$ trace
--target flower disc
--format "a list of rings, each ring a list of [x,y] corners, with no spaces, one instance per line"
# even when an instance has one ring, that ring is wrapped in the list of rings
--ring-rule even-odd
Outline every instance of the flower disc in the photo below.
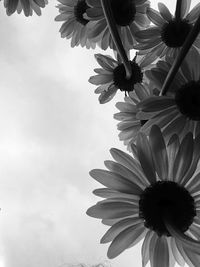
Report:
[[[164,235],[170,236],[170,234],[166,228],[165,223],[167,221],[182,232],[185,232],[193,222],[193,219],[196,214],[194,203],[194,200],[186,189],[182,187],[175,182],[169,181],[158,181],[145,189],[141,196],[139,203],[140,215],[145,221],[145,226],[155,231],[159,236]]]
[[[176,92],[175,99],[177,105],[181,113],[193,120],[200,121],[200,81],[190,81],[184,85]]]

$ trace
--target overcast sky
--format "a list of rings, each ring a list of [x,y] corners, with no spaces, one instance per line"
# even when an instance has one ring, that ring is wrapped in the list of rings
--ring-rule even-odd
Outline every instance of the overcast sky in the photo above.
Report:
[[[110,158],[109,149],[115,147],[126,150],[118,140],[118,133],[116,129],[117,121],[113,120],[113,114],[118,111],[115,107],[116,101],[124,99],[119,91],[113,102],[103,105],[98,104],[98,96],[94,94],[95,87],[87,82],[97,64],[93,56],[97,51],[78,48],[71,49],[69,41],[60,38],[59,30],[61,23],[55,22],[54,18],[58,13],[55,0],[50,0],[50,4],[44,9],[41,17],[35,16],[27,18],[17,14],[7,17],[1,0],[0,5],[0,34],[1,38],[0,53],[0,208],[0,267],[65,267],[83,263],[90,265],[108,261],[106,254],[108,246],[99,244],[100,238],[107,229],[98,220],[88,217],[85,213],[88,207],[94,204],[98,199],[92,195],[92,190],[100,186],[87,174],[91,169],[103,167],[103,161]],[[128,250],[109,263],[114,267],[132,266],[141,267],[140,244]],[[157,1],[151,1],[154,8]]]

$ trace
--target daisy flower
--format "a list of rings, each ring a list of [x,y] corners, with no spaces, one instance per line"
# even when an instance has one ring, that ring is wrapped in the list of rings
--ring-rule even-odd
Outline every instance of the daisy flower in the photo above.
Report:
[[[117,26],[122,42],[125,48],[125,50],[129,50],[133,48],[133,44],[137,44],[134,37],[135,32],[142,28],[146,28],[149,24],[149,20],[146,15],[146,10],[149,5],[149,1],[145,0],[110,0],[111,8],[115,22]],[[89,35],[90,38],[96,40],[101,48],[105,50],[109,47],[114,50],[115,46],[112,40],[111,34],[108,27],[103,11],[101,4],[101,0],[86,0],[89,7],[86,11],[87,16],[91,22],[90,23],[91,31]]]
[[[136,115],[138,111],[137,104],[143,100],[153,95],[157,95],[160,93],[153,90],[149,84],[137,84],[134,91],[133,92],[129,92],[129,95],[124,97],[124,102],[120,102],[116,103],[116,106],[119,111],[118,113],[114,114],[114,118],[119,121],[120,121],[117,125],[118,130],[120,131],[119,135],[119,139],[123,141],[129,151],[131,151],[131,143],[135,142],[138,133],[140,129],[148,120],[139,120],[136,116]]]
[[[89,20],[84,18],[84,13],[85,13],[88,6],[86,2],[86,0],[58,0],[61,4],[56,5],[59,9],[60,14],[54,19],[57,21],[62,21],[64,22],[61,27],[60,29],[61,37],[64,38],[71,39],[71,47],[74,47],[80,45],[83,47],[86,46],[86,48],[95,48],[95,44],[88,40],[87,36],[88,32],[88,28],[87,25],[89,21]]]
[[[195,137],[200,133],[200,58],[200,54],[195,50],[191,50],[183,62],[181,67],[170,86],[166,96],[152,96],[140,102],[137,106],[139,111],[137,115],[137,119],[148,119],[148,122],[140,129],[147,134],[153,124],[157,124],[162,130],[164,135],[168,140],[172,133],[175,133],[182,138],[188,131],[192,132]],[[173,58],[166,58],[167,62],[161,61],[157,62],[157,68],[154,68],[146,72],[147,78],[148,76],[160,90],[167,75],[173,63]]]
[[[12,15],[16,10],[19,14],[23,10],[24,13],[27,17],[32,15],[34,10],[34,12],[38,15],[41,15],[41,8],[43,8],[48,4],[48,0],[4,0],[4,7],[5,5],[7,15],[9,16]]]
[[[110,150],[111,154],[115,161],[109,160],[105,161],[105,165],[108,170],[98,169],[91,170],[90,175],[105,187],[94,190],[94,194],[105,199],[98,202],[87,210],[87,215],[101,219],[103,224],[111,226],[101,239],[101,243],[111,243],[108,249],[108,258],[113,258],[117,256],[127,249],[135,245],[144,238],[142,246],[142,266],[145,267],[149,260],[152,267],[158,266],[169,267],[173,267],[176,262],[182,266],[185,262],[190,266],[199,267],[200,235],[199,231],[200,223],[200,216],[199,212],[200,204],[200,173],[196,173],[196,168],[200,155],[200,136],[194,139],[189,132],[180,143],[178,135],[173,135],[168,143],[165,142],[159,127],[153,125],[148,139],[144,133],[139,133],[137,140],[137,146],[133,145],[134,158],[122,151],[114,148]]]
[[[187,56],[183,62],[181,67],[170,86],[166,96],[152,96],[140,102],[137,106],[140,111],[137,115],[137,119],[148,119],[148,122],[140,129],[147,134],[153,124],[157,124],[162,130],[164,135],[168,140],[172,133],[175,133],[182,138],[188,131],[192,132],[195,137],[200,133],[200,55],[196,50],[192,50]],[[159,61],[156,68],[146,72],[146,74],[160,90],[166,77],[173,63],[173,59],[167,58],[167,62]]]
[[[145,30],[139,31],[135,34],[138,44],[133,47],[140,50],[139,54],[145,55],[147,57],[153,62],[159,57],[161,58],[167,55],[168,56],[176,57],[189,33],[197,19],[200,14],[200,2],[189,12],[191,0],[187,1],[182,1],[180,12],[180,17],[173,16],[168,9],[163,3],[158,3],[159,12],[151,8],[147,8],[147,13],[148,17],[154,25]],[[200,34],[196,40],[193,44],[193,47],[200,48]]]
[[[89,82],[93,84],[98,86],[95,91],[96,94],[100,94],[99,98],[99,102],[102,104],[107,102],[111,100],[119,89],[122,91],[129,92],[133,91],[143,80],[143,74],[142,69],[146,66],[142,63],[136,63],[136,57],[131,61],[129,61],[131,66],[132,72],[130,79],[126,79],[126,72],[123,63],[121,63],[120,59],[118,60],[113,59],[111,56],[99,54],[96,54],[95,57],[101,68],[93,69],[97,74],[90,77]]]

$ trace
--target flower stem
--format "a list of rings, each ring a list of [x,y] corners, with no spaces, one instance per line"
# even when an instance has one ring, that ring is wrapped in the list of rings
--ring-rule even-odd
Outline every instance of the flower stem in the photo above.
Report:
[[[164,82],[160,95],[165,95],[179,68],[181,64],[188,52],[193,43],[198,35],[200,31],[200,16],[199,16],[193,27],[190,32],[182,47],[171,68]]]
[[[130,63],[127,56],[126,52],[124,48],[120,37],[117,28],[113,15],[110,4],[110,0],[101,0],[101,3],[106,20],[108,26],[114,43],[116,47],[118,53],[124,65],[126,73],[126,78],[128,79],[131,77],[132,73],[132,71]]]
[[[182,4],[182,0],[177,0],[176,4],[175,19],[178,21],[180,21],[181,17],[181,12]],[[186,0],[185,0],[183,1],[188,1]]]

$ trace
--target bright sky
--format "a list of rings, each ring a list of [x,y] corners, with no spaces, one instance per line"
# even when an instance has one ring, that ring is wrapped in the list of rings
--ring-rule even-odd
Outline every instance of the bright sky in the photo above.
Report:
[[[85,214],[86,209],[98,201],[92,194],[92,190],[100,186],[91,179],[88,173],[91,169],[103,167],[103,161],[110,158],[109,149],[113,146],[124,150],[123,144],[118,141],[116,126],[117,122],[111,118],[116,111],[115,102],[122,99],[122,95],[118,94],[113,101],[105,105],[99,105],[94,91],[95,87],[87,82],[88,78],[93,74],[93,70],[97,65],[93,55],[101,50],[89,50],[81,48],[71,48],[68,41],[60,38],[59,29],[61,24],[53,20],[58,13],[55,0],[51,0],[49,5],[44,9],[41,17],[34,16],[29,18],[17,14],[7,17],[1,0],[0,5],[0,34],[1,38],[0,55],[0,203],[1,210],[0,219],[0,267],[65,267],[79,263],[94,264],[107,261],[106,253],[108,246],[99,244],[99,240],[107,228],[101,224],[98,220],[90,218]],[[126,251],[114,260],[108,262],[114,267],[131,266],[141,267],[140,244]],[[171,10],[169,0],[164,0]],[[151,1],[154,8],[157,1]]]

